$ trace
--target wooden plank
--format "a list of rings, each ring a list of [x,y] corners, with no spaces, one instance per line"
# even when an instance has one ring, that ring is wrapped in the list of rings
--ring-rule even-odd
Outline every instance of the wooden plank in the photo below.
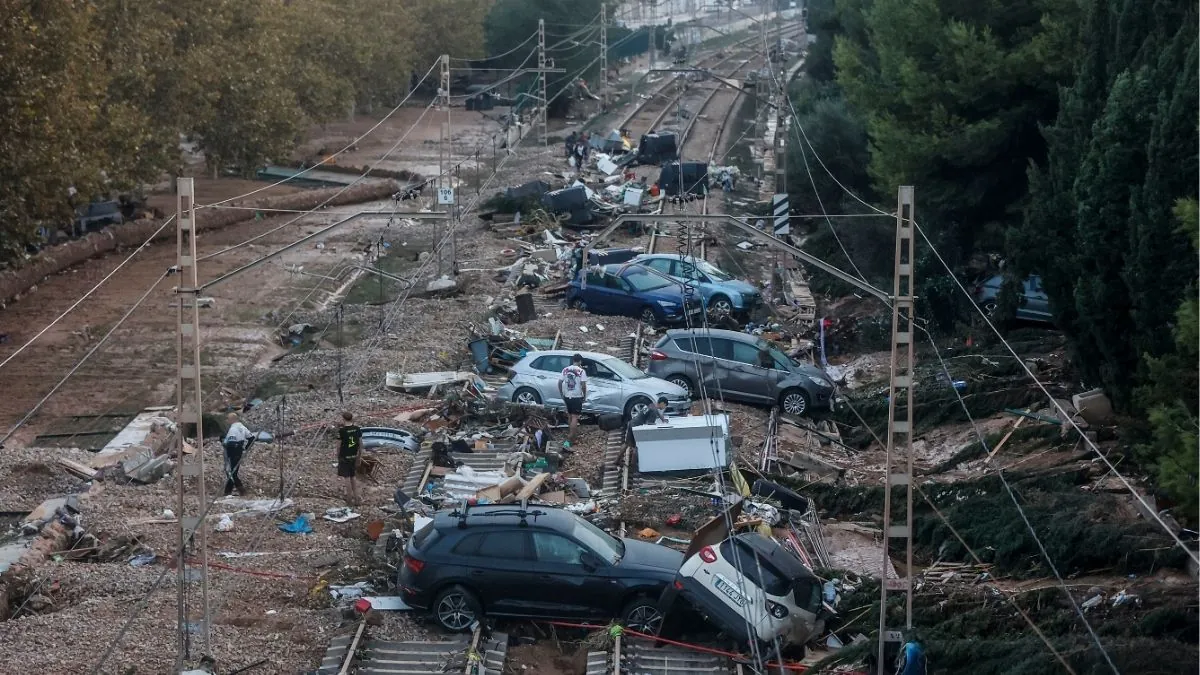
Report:
[[[416,493],[419,495],[421,494],[425,485],[428,480],[434,466],[432,461],[427,463],[427,464],[422,477],[417,487]]]
[[[522,501],[527,499],[536,494],[538,490],[549,478],[551,474],[543,472],[537,475],[517,493],[517,501]]]
[[[1021,425],[1026,418],[1022,416],[1023,417],[1018,417],[1016,422],[989,453],[984,463],[990,463],[995,455],[1005,444],[1013,434]]]
[[[94,479],[97,471],[85,465],[60,457],[57,461],[59,465],[69,472],[79,477],[89,480]]]

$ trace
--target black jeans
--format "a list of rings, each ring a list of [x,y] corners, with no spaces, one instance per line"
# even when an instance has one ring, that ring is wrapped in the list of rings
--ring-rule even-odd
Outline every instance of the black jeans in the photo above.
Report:
[[[224,488],[223,494],[227,496],[231,494],[235,488],[239,494],[244,494],[245,490],[238,476],[238,472],[245,448],[245,442],[237,442],[223,444],[225,455],[225,467],[227,478]]]

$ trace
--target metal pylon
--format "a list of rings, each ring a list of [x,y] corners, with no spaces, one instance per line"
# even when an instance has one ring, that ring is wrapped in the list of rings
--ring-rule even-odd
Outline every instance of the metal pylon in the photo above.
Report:
[[[176,447],[179,466],[177,473],[179,534],[177,557],[178,648],[177,665],[179,671],[193,660],[193,655],[208,656],[211,650],[207,574],[207,552],[206,529],[202,525],[207,502],[204,478],[204,456],[201,396],[200,345],[194,180],[190,178],[178,178],[177,183],[177,267],[179,279],[177,288],[177,419]],[[185,436],[189,428],[194,426],[194,451],[185,453]],[[200,594],[198,605],[189,591],[197,586]]]
[[[885,644],[904,642],[904,632],[912,627],[912,590],[913,474],[912,435],[913,420],[915,263],[913,231],[914,205],[914,187],[902,185],[898,191],[896,223],[894,285],[892,309],[892,343],[890,364],[889,417],[884,504],[884,532],[882,558],[878,655],[879,672],[885,672]],[[889,592],[903,593],[906,607],[903,631],[889,626],[887,607]],[[905,572],[899,579],[889,580],[886,573],[890,562],[890,545],[894,539],[902,539],[905,550]],[[895,487],[904,487],[903,511],[897,515],[893,506],[893,491]]]

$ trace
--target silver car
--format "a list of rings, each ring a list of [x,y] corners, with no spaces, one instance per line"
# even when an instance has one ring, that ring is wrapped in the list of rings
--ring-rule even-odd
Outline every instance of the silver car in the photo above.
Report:
[[[771,346],[759,337],[741,332],[715,329],[679,329],[667,331],[651,351],[647,372],[687,389],[691,396],[699,396],[702,386],[708,398],[721,398],[755,404],[778,405],[782,412],[799,416],[832,410],[834,402],[834,385],[818,368],[797,362]]]
[[[607,354],[566,350],[532,351],[512,366],[512,377],[497,391],[500,398],[523,404],[539,404],[557,408],[566,407],[558,390],[560,372],[569,365],[573,354],[580,354],[583,358],[582,366],[587,375],[587,396],[582,407],[585,413],[609,413],[622,414],[627,420],[632,414],[642,412],[662,397],[668,398],[668,414],[684,414],[689,410],[691,402],[687,391],[676,385],[649,375],[620,359]]]

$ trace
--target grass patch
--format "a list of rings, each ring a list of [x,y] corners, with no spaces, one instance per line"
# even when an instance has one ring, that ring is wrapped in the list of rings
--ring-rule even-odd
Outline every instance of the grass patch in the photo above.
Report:
[[[409,288],[409,284],[400,282],[371,272],[363,272],[362,277],[354,283],[344,299],[344,304],[359,305],[376,305],[390,302]],[[421,265],[420,254],[430,252],[431,247],[427,244],[409,241],[407,246],[394,243],[388,254],[376,262],[377,267],[388,274],[409,279]],[[436,271],[436,263],[431,262],[426,269]]]

